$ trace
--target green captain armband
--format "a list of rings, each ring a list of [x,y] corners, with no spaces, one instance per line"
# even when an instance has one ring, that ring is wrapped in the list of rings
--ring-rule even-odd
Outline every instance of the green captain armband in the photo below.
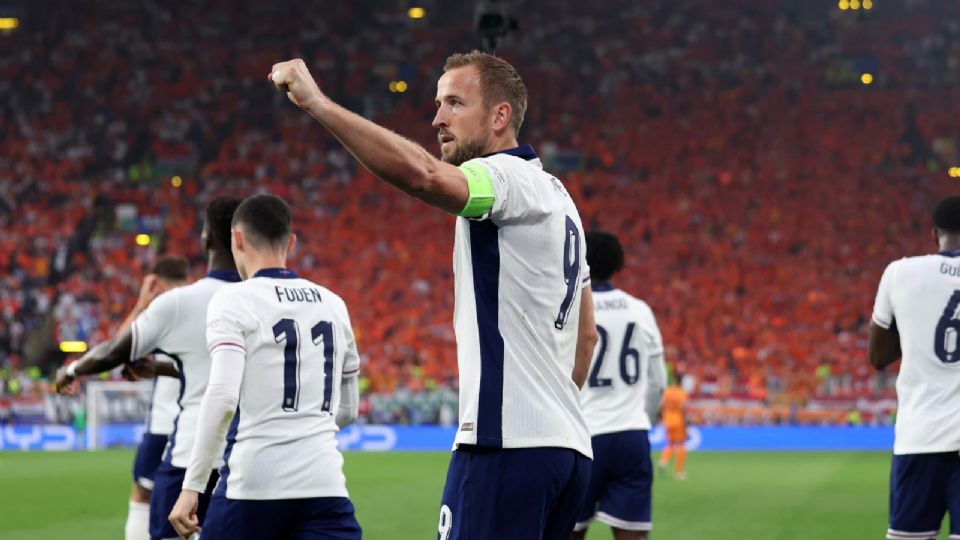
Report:
[[[458,167],[466,175],[468,190],[468,200],[465,207],[457,215],[462,217],[471,218],[481,217],[492,209],[495,199],[492,181],[485,167],[478,163],[467,162]]]

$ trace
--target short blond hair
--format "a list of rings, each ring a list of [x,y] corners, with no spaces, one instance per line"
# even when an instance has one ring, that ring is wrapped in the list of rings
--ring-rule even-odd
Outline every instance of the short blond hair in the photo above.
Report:
[[[510,104],[512,111],[510,126],[513,130],[515,135],[518,135],[523,121],[527,106],[527,90],[519,74],[511,64],[502,58],[476,50],[466,53],[459,53],[448,56],[443,69],[445,73],[451,70],[467,66],[475,66],[479,73],[481,89],[483,94],[484,104],[488,107],[498,103],[505,102]]]

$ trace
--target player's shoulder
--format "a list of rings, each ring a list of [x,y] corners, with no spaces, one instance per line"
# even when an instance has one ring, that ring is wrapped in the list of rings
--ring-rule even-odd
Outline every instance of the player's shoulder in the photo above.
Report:
[[[889,263],[886,269],[886,272],[898,277],[907,277],[917,272],[939,266],[943,264],[950,264],[951,260],[939,254],[927,254],[900,258]]]
[[[644,300],[621,289],[614,289],[612,292],[618,293],[624,300],[631,309],[645,316],[653,317],[653,311],[649,304]]]
[[[294,282],[295,286],[314,290],[318,294],[320,301],[336,308],[341,308],[346,310],[346,303],[341,296],[326,286],[306,278],[300,277]]]

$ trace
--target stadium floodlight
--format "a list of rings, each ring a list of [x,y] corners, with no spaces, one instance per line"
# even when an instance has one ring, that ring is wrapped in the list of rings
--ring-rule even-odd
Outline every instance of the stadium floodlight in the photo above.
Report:
[[[499,40],[518,30],[518,22],[509,12],[506,6],[493,0],[488,2],[481,2],[476,6],[474,23],[477,31],[481,35],[484,51],[495,52]]]
[[[86,352],[88,348],[87,344],[83,341],[64,341],[60,342],[60,352],[69,353],[82,353]]]

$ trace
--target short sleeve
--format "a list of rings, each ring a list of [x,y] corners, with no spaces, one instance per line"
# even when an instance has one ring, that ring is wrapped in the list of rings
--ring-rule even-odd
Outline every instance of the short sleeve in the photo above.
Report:
[[[881,278],[876,297],[873,310],[872,319],[875,324],[888,330],[894,322],[894,313],[892,301],[892,288],[898,260],[887,266]]]
[[[490,219],[495,223],[521,219],[528,219],[549,213],[548,194],[543,191],[547,189],[565,189],[556,180],[557,186],[544,186],[543,175],[526,174],[521,165],[515,167],[509,160],[516,160],[520,158],[508,157],[493,157],[491,158],[478,158],[467,162],[463,165],[475,169],[477,165],[482,166],[490,178],[494,194],[493,206],[489,212],[477,219]]]
[[[591,285],[591,279],[590,268],[587,259],[587,249],[585,235],[581,225],[579,230],[581,235],[580,244],[581,245],[580,252],[580,282],[579,287],[582,289],[587,286]]]
[[[153,353],[169,332],[172,325],[177,323],[179,319],[179,290],[175,289],[157,296],[148,306],[134,321],[131,326],[132,341],[130,362]]]
[[[220,349],[229,349],[246,353],[246,337],[252,330],[253,326],[248,312],[242,305],[238,294],[234,291],[230,291],[231,286],[224,286],[214,294],[208,305],[206,336],[208,349],[211,353]]]

